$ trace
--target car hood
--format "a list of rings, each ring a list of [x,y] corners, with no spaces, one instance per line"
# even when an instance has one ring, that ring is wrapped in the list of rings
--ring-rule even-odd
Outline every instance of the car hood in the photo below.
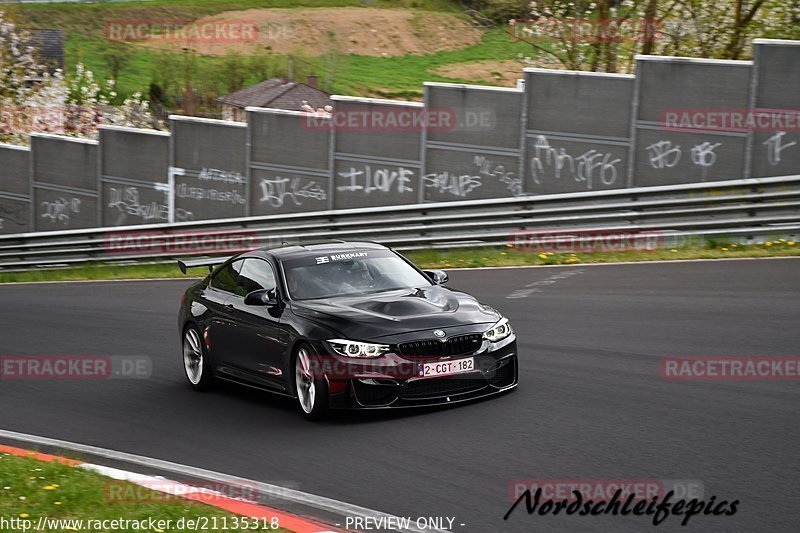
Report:
[[[438,286],[397,290],[365,295],[337,297],[291,302],[291,308],[293,313],[334,329],[352,339],[366,340],[416,331],[472,324],[493,323],[502,318],[497,311],[481,304],[471,295]]]

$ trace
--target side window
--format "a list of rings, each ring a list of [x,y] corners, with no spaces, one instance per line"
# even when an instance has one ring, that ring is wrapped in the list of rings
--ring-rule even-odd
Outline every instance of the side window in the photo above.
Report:
[[[211,280],[210,286],[215,289],[231,293],[235,293],[236,291],[238,279],[242,268],[243,260],[239,260],[231,263],[216,273]]]
[[[244,296],[249,293],[257,290],[268,289],[273,289],[277,286],[273,270],[270,264],[264,260],[253,258],[244,259],[244,264],[239,275],[239,280],[236,291],[239,296]]]

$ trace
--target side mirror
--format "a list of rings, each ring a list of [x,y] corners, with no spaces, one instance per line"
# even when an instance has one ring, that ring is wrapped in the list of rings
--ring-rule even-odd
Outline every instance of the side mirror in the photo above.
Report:
[[[442,285],[448,282],[449,278],[448,274],[444,271],[440,270],[424,270],[423,272],[437,285]]]
[[[246,305],[259,306],[264,306],[273,307],[278,305],[275,289],[261,289],[248,293],[245,297],[244,302]]]

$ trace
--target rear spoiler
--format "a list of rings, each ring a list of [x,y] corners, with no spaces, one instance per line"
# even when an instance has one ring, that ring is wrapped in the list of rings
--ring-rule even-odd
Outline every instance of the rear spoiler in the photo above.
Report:
[[[231,257],[218,257],[216,258],[209,258],[189,260],[178,260],[178,266],[182,273],[186,274],[188,268],[201,267],[208,267],[210,273],[215,266],[219,265],[227,261]]]

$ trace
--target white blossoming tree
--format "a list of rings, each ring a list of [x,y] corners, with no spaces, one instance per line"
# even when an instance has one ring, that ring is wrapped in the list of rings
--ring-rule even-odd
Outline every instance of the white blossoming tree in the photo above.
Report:
[[[320,118],[329,118],[332,116],[333,108],[331,105],[327,105],[321,108],[316,108],[312,106],[304,99],[301,104],[301,111],[316,116]]]
[[[631,71],[635,54],[671,55],[733,59],[745,59],[753,37],[766,37],[795,39],[800,37],[800,0],[535,0],[530,3],[531,14],[529,20],[511,20],[511,32],[519,39],[528,42],[544,57],[553,59],[568,69],[612,72]]]
[[[57,69],[52,75],[37,61],[35,51],[28,43],[30,35],[18,29],[0,10],[0,142],[27,145],[29,141],[28,135],[33,132],[58,134],[70,136],[93,138],[97,137],[97,126],[105,124],[150,128],[161,128],[160,124],[151,113],[148,102],[142,98],[141,93],[136,93],[125,99],[121,106],[111,105],[117,98],[114,81],[110,80],[101,85],[95,78],[94,73],[78,63],[74,73],[65,77],[63,72]]]

